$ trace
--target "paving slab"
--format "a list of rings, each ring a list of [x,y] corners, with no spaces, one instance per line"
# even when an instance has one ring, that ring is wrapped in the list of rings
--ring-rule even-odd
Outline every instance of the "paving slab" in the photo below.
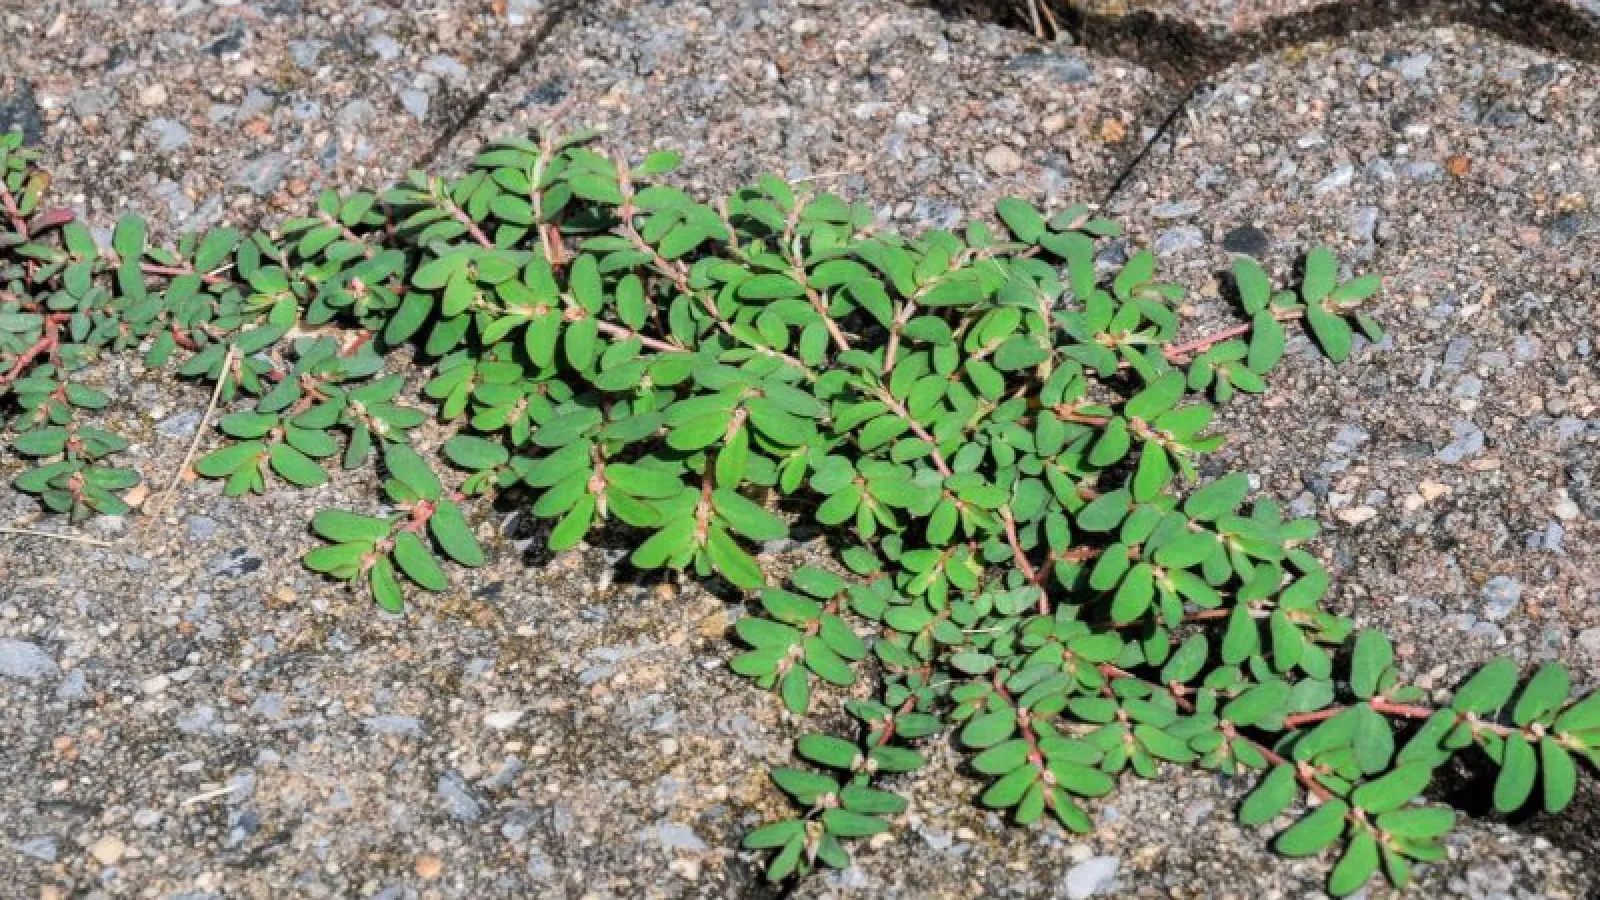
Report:
[[[321,488],[230,501],[210,482],[187,483],[163,523],[143,538],[139,516],[89,526],[115,548],[0,538],[0,896],[312,897],[764,897],[754,860],[733,850],[742,831],[781,808],[764,770],[787,759],[797,725],[725,667],[736,603],[691,584],[627,581],[612,567],[629,549],[601,543],[550,559],[510,508],[473,510],[492,560],[397,621],[299,567],[314,508],[376,509],[374,478],[348,474]],[[1594,667],[1598,431],[1591,217],[1594,142],[1597,71],[1457,29],[1374,34],[1242,66],[1203,97],[1112,198],[1113,209],[1196,293],[1196,328],[1227,319],[1216,274],[1229,260],[1220,243],[1252,249],[1280,270],[1311,240],[1331,240],[1362,265],[1394,274],[1383,317],[1395,338],[1338,368],[1297,350],[1268,398],[1234,404],[1224,427],[1240,437],[1225,464],[1262,472],[1262,489],[1328,521],[1319,549],[1334,563],[1348,608],[1400,636],[1406,673],[1445,684],[1496,649]],[[605,124],[630,156],[664,144],[688,151],[686,176],[700,191],[722,190],[767,167],[835,178],[909,230],[987,213],[994,198],[1013,191],[1054,203],[1101,198],[1157,125],[1169,84],[1132,64],[886,3],[590,4],[489,101],[487,118],[442,162],[458,161],[493,134],[522,132],[570,96],[572,124]],[[947,746],[933,743],[934,765],[901,785],[913,805],[895,831],[859,851],[856,865],[802,885],[798,897],[1320,897],[1324,865],[1278,859],[1231,818],[1244,784],[1197,774],[1126,784],[1096,811],[1100,830],[1086,838],[1009,827],[972,805],[978,790]],[[1594,887],[1569,819],[1536,833],[1476,820],[1451,839],[1449,859],[1424,873],[1415,896],[1579,898]],[[135,439],[127,457],[156,485],[178,467],[207,396],[120,357],[96,369],[115,397],[107,424]],[[29,498],[0,489],[0,522],[29,522],[39,514]],[[819,550],[804,544],[762,560],[780,568]],[[1359,526],[1346,522],[1361,505],[1377,513]]]
[[[1560,658],[1590,687],[1600,671],[1600,329],[1595,260],[1600,258],[1594,206],[1600,198],[1600,155],[1595,148],[1600,71],[1464,27],[1392,29],[1310,47],[1234,69],[1195,100],[1111,204],[1111,211],[1162,254],[1162,264],[1197,291],[1196,329],[1225,320],[1226,271],[1234,253],[1249,253],[1283,274],[1312,243],[1330,243],[1357,269],[1385,274],[1386,290],[1375,311],[1390,335],[1345,365],[1328,364],[1303,345],[1263,401],[1235,403],[1225,424],[1238,438],[1219,464],[1260,471],[1263,489],[1326,523],[1320,547],[1333,567],[1342,603],[1364,624],[1381,626],[1395,638],[1406,675],[1442,688],[1494,654],[1508,653],[1525,663]],[[1587,811],[1534,826],[1591,853],[1600,841],[1591,794]]]
[[[1074,48],[1046,46],[1015,30],[941,18],[934,10],[863,0],[678,3],[607,2],[586,3],[561,23],[529,67],[499,89],[469,137],[457,143],[449,160],[466,160],[492,137],[529,134],[559,109],[565,127],[596,126],[609,130],[603,146],[634,158],[661,146],[684,152],[686,181],[701,193],[727,191],[768,170],[802,178],[824,176],[826,187],[875,203],[887,220],[915,227],[947,227],[973,214],[986,214],[1000,197],[1017,192],[1059,204],[1098,200],[1180,95],[1170,85],[1138,66]]]
[[[21,126],[45,151],[58,182],[57,198],[107,223],[126,209],[146,212],[160,228],[196,227],[223,221],[254,221],[301,207],[321,185],[382,184],[399,174],[519,52],[547,15],[542,1],[346,2],[342,0],[274,0],[210,2],[195,0],[71,0],[7,5],[0,17],[8,48],[0,58],[0,127]]]

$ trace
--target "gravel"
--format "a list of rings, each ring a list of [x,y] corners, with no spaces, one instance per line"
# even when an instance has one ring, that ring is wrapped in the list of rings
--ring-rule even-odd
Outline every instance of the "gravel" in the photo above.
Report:
[[[57,670],[57,665],[50,655],[33,643],[8,638],[0,640],[0,676],[21,679],[35,679],[54,674]]]
[[[1067,897],[1076,900],[1114,893],[1115,878],[1121,866],[1120,860],[1113,856],[1095,856],[1078,863],[1068,870],[1063,885]]]
[[[582,4],[548,39],[561,54],[541,54],[498,92],[450,155],[453,160],[468,160],[489,138],[526,132],[560,104],[571,105],[561,125],[606,128],[605,149],[634,159],[662,146],[683,152],[685,185],[701,194],[734,188],[764,171],[820,178],[825,188],[871,202],[887,220],[913,228],[953,227],[975,215],[989,215],[996,200],[1011,193],[1058,205],[1099,198],[1142,145],[1142,137],[1179,98],[1172,87],[1139,66],[1074,47],[1046,49],[1015,30],[944,19],[934,11],[866,0],[838,0],[821,7],[792,0],[754,3],[719,0],[694,6],[607,1]]]
[[[515,23],[503,4],[451,0],[358,4],[327,0],[258,3],[86,0],[80,3],[9,4],[0,14],[0,33],[29,51],[0,53],[0,131],[17,124],[50,158],[60,200],[107,223],[128,208],[153,213],[157,234],[220,222],[253,222],[305,206],[321,186],[378,185],[398,177],[425,151],[432,137],[407,111],[469,102],[521,49],[522,42],[547,12],[523,2]],[[430,120],[433,130],[448,123]]]
[[[494,528],[502,511],[472,509],[493,560],[395,618],[298,566],[313,508],[375,509],[376,475],[357,471],[315,490],[230,500],[210,481],[187,483],[148,541],[105,548],[0,536],[0,882],[28,897],[766,897],[755,858],[736,850],[742,832],[785,808],[763,773],[787,761],[800,726],[728,669],[730,601],[691,581],[633,579],[604,541],[547,559]],[[1592,123],[1600,119],[1600,70],[1461,27],[1398,27],[1244,60],[1200,91],[1108,199],[1130,233],[1105,259],[1159,243],[1164,273],[1191,288],[1191,332],[1232,321],[1219,274],[1242,252],[1283,273],[1313,240],[1389,280],[1377,313],[1392,335],[1334,367],[1296,338],[1269,394],[1226,406],[1219,427],[1234,436],[1222,463],[1259,474],[1259,490],[1323,520],[1315,550],[1336,573],[1335,605],[1395,636],[1402,677],[1443,688],[1495,653],[1566,660],[1585,689],[1600,665],[1600,336],[1591,310],[1600,245],[1588,211],[1600,193]],[[1108,47],[1044,46],[1017,32],[868,0],[638,3],[582,3],[499,89],[446,155],[459,164],[496,135],[522,132],[570,99],[565,126],[606,125],[609,147],[636,157],[660,145],[686,151],[685,182],[705,194],[774,167],[875,203],[896,228],[958,227],[1012,192],[1054,204],[1105,199],[1184,92]],[[104,223],[125,207],[159,205],[169,225],[278,216],[323,184],[379,184],[418,156],[548,12],[539,2],[428,4],[429,17],[324,2],[181,4],[106,1],[0,12],[8,33],[43,49],[0,61],[0,124],[33,118],[71,204]],[[1245,784],[1190,772],[1122,783],[1090,836],[1012,827],[972,802],[982,788],[946,742],[929,742],[930,766],[896,784],[912,802],[892,832],[857,849],[855,866],[800,885],[796,897],[1322,896],[1324,864],[1277,859],[1232,817]],[[1448,858],[1419,872],[1418,896],[1579,897],[1593,892],[1594,817],[1469,822],[1450,840]],[[125,457],[153,483],[175,471],[208,399],[197,388],[115,357],[90,370],[116,398],[107,422],[134,440]],[[815,543],[770,546],[762,562],[780,568],[818,556]],[[32,522],[32,501],[0,488],[0,522]],[[0,453],[0,481],[15,476],[16,460]],[[1237,3],[1227,19],[1266,8]]]

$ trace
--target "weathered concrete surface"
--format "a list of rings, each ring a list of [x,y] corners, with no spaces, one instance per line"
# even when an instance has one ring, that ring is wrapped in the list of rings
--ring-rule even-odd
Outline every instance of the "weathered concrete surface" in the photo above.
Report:
[[[1227,464],[1266,463],[1264,485],[1327,515],[1334,526],[1334,555],[1364,615],[1378,616],[1403,639],[1411,631],[1419,672],[1444,663],[1451,672],[1507,646],[1530,660],[1560,652],[1582,667],[1599,659],[1600,590],[1600,508],[1593,492],[1600,386],[1593,260],[1599,248],[1590,207],[1600,192],[1600,154],[1593,148],[1600,73],[1461,28],[1376,33],[1239,68],[1196,101],[1111,204],[1139,240],[1154,244],[1166,269],[1214,298],[1232,252],[1251,253],[1281,272],[1310,244],[1329,241],[1360,270],[1386,273],[1388,288],[1374,311],[1389,329],[1390,339],[1344,367],[1303,359],[1264,403],[1235,403],[1233,427],[1244,429]],[[1483,594],[1495,576],[1515,577],[1523,586],[1517,605]],[[1440,612],[1477,615],[1464,629],[1438,628]],[[1204,303],[1197,318],[1206,320],[1221,303]],[[1319,429],[1307,454],[1306,422]]]
[[[350,3],[339,0],[276,0],[256,3],[119,0],[7,4],[0,17],[6,48],[0,55],[0,128],[20,124],[49,155],[59,188],[57,198],[107,223],[128,208],[151,214],[159,226],[183,227],[284,215],[310,201],[322,185],[379,185],[399,175],[520,50],[546,16],[542,0],[508,2]]]
[[[1232,251],[1252,253],[1281,273],[1312,243],[1329,242],[1361,270],[1386,273],[1387,289],[1375,310],[1391,336],[1342,367],[1304,351],[1262,402],[1234,404],[1226,422],[1238,438],[1220,464],[1261,471],[1263,488],[1327,522],[1323,548],[1332,562],[1343,601],[1361,623],[1381,626],[1397,639],[1406,674],[1442,688],[1494,654],[1509,653],[1526,663],[1558,657],[1591,686],[1600,667],[1600,495],[1600,320],[1593,263],[1600,251],[1593,215],[1600,179],[1594,127],[1600,73],[1466,28],[1383,31],[1285,54],[1235,69],[1195,101],[1114,201],[1110,210],[1163,252],[1163,264],[1204,296],[1216,297]],[[1560,820],[1532,823],[1571,850],[1592,852],[1600,840],[1592,788],[1586,810]],[[1205,302],[1196,319],[1214,321],[1225,304]]]
[[[765,171],[825,179],[827,188],[870,200],[889,219],[914,227],[948,227],[966,211],[986,210],[1000,197],[1016,192],[1058,204],[1098,198],[1179,96],[1168,85],[1138,66],[1069,47],[1048,48],[1012,30],[945,20],[929,10],[867,0],[744,2],[718,0],[702,4],[599,2],[584,5],[558,27],[543,54],[499,92],[454,157],[468,159],[487,137],[530,132],[559,108],[563,127],[596,126],[609,130],[604,146],[634,159],[659,146],[685,153],[685,177],[699,191],[728,190]]]
[[[476,509],[493,561],[397,621],[299,567],[312,509],[375,509],[374,478],[356,474],[319,489],[228,501],[213,482],[187,483],[163,524],[138,541],[139,518],[90,526],[115,549],[0,538],[0,897],[601,897],[761,897],[752,858],[733,852],[742,831],[780,808],[763,769],[786,758],[798,726],[726,668],[726,628],[741,606],[697,587],[620,581],[611,565],[627,548],[599,546],[547,560],[505,510]],[[1595,290],[1596,71],[1462,29],[1411,29],[1344,39],[1240,66],[1195,101],[1114,196],[1111,209],[1196,293],[1195,328],[1227,320],[1216,273],[1229,263],[1224,241],[1284,270],[1313,241],[1331,241],[1362,268],[1391,274],[1380,314],[1394,338],[1339,368],[1297,351],[1267,397],[1230,406],[1225,427],[1237,437],[1224,465],[1262,472],[1262,490],[1323,519],[1344,605],[1398,636],[1405,671],[1442,687],[1494,652],[1563,659],[1592,674],[1600,648]],[[718,2],[588,7],[494,97],[453,158],[497,133],[520,132],[570,96],[568,123],[611,126],[610,144],[636,157],[659,143],[688,151],[686,177],[698,190],[724,189],[767,167],[825,175],[909,230],[985,213],[1011,191],[1054,202],[1100,198],[1154,131],[1172,88],[1136,65],[890,4]],[[1010,827],[975,807],[958,755],[935,741],[929,771],[902,784],[913,805],[896,831],[859,851],[856,866],[803,885],[800,897],[1062,897],[1092,887],[1109,896],[1319,897],[1325,863],[1281,860],[1231,819],[1242,785],[1195,774],[1127,784],[1096,811],[1101,828],[1088,839]],[[1578,898],[1595,888],[1583,851],[1593,819],[1565,818],[1539,835],[1484,821],[1465,826],[1413,896]],[[177,467],[206,396],[118,358],[97,371],[118,398],[107,420],[136,441],[128,457],[157,486]],[[95,202],[97,168],[73,175],[96,219],[139,199],[149,155],[117,164],[116,198]],[[211,184],[249,161],[253,144],[234,138],[195,158]],[[0,491],[0,523],[34,521],[32,501]],[[69,149],[81,127],[39,106],[46,148],[56,128]],[[393,131],[393,153],[428,144],[420,124]],[[367,181],[398,161],[383,158],[339,176]],[[149,74],[116,89],[133,104]],[[285,189],[253,203],[304,203]]]

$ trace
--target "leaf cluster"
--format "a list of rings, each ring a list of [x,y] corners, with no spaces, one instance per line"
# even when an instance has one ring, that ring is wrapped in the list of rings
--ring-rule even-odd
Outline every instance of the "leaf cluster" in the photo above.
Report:
[[[1262,391],[1284,355],[1314,346],[1340,362],[1382,333],[1366,310],[1382,283],[1372,275],[1349,277],[1325,248],[1310,249],[1298,280],[1281,286],[1247,257],[1231,273],[1241,324],[1186,340],[1182,288],[1160,280],[1148,250],[1120,259],[1102,251],[1120,229],[1082,205],[1048,215],[1015,198],[998,205],[999,222],[905,237],[879,229],[867,207],[770,176],[708,204],[668,182],[677,155],[659,151],[633,166],[604,155],[583,134],[496,143],[456,179],[416,173],[387,192],[321,195],[313,214],[248,234],[225,227],[159,247],[136,215],[118,222],[107,245],[42,199],[48,181],[14,136],[0,141],[0,382],[13,449],[37,462],[16,484],[71,517],[128,511],[119,496],[137,477],[109,460],[127,444],[94,424],[108,397],[73,376],[104,352],[142,352],[145,364],[220,386],[222,443],[194,465],[231,495],[324,485],[333,470],[378,466],[384,499],[369,513],[322,509],[310,525],[325,542],[303,558],[313,571],[365,584],[382,609],[404,610],[405,584],[447,591],[447,565],[484,562],[465,509],[473,496],[522,495],[559,552],[604,527],[631,533],[633,566],[693,571],[753,593],[731,666],[799,716],[844,693],[854,732],[802,736],[796,764],[771,773],[796,812],[747,836],[775,880],[848,863],[847,841],[884,832],[907,805],[892,782],[926,764],[918,742],[952,731],[985,786],[976,801],[1018,821],[1089,831],[1092,804],[1125,776],[1152,778],[1173,764],[1259,778],[1238,812],[1248,826],[1285,825],[1274,845],[1290,857],[1337,850],[1329,889],[1351,894],[1379,870],[1402,886],[1416,863],[1437,859],[1454,814],[1419,801],[1434,772],[1457,752],[1477,752],[1497,766],[1496,807],[1562,809],[1573,797],[1577,766],[1600,748],[1600,698],[1573,699],[1567,671],[1552,663],[1522,683],[1512,662],[1491,662],[1439,709],[1399,676],[1388,640],[1325,607],[1330,575],[1308,546],[1318,527],[1254,492],[1242,473],[1201,480],[1201,461],[1225,440],[1212,427],[1216,405]],[[838,553],[834,566],[804,566],[775,584],[760,557],[797,522],[823,529]],[[413,447],[429,422],[445,430],[442,471]],[[388,363],[404,347],[423,368],[420,397]]]

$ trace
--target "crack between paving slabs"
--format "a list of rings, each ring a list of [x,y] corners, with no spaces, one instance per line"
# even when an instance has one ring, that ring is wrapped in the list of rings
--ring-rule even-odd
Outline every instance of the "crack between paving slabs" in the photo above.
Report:
[[[1149,155],[1162,140],[1170,138],[1175,141],[1176,124],[1202,88],[1206,86],[1204,82],[1199,82],[1188,87],[1181,99],[1163,118],[1155,132],[1128,161],[1100,200],[1101,210],[1107,209],[1123,188],[1128,180],[1141,168]]]
[[[1181,88],[1192,87],[1234,66],[1268,57],[1289,48],[1315,42],[1338,40],[1359,32],[1415,25],[1461,25],[1478,28],[1521,46],[1585,62],[1600,63],[1600,18],[1581,12],[1565,2],[1535,0],[1341,0],[1269,19],[1243,32],[1220,32],[1146,11],[1122,15],[1093,14],[1077,8],[1067,0],[1048,0],[1075,45],[1131,61],[1169,78]]]
[[[501,86],[511,81],[527,65],[556,29],[579,4],[579,0],[558,0],[549,9],[544,18],[535,29],[522,43],[516,55],[501,65],[452,122],[445,126],[425,152],[412,161],[410,169],[426,169],[482,114],[490,99],[500,90]]]

